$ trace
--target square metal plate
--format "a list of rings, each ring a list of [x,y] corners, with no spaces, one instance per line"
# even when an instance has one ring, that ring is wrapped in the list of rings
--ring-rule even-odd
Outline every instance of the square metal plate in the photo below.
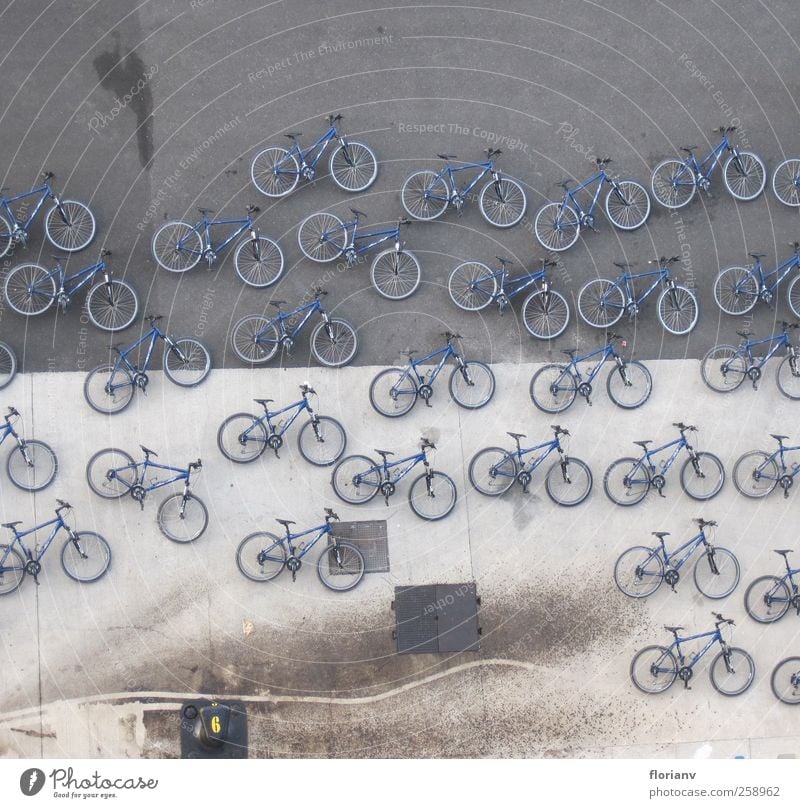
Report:
[[[361,520],[363,521],[338,522],[333,525],[333,534],[339,539],[351,542],[361,551],[365,561],[365,573],[390,571],[390,566],[388,548],[388,532],[386,520]]]

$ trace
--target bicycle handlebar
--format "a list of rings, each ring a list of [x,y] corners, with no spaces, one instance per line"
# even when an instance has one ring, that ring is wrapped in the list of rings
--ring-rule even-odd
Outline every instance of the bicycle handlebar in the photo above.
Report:
[[[435,444],[426,437],[422,437],[420,443],[422,452],[423,451],[428,448],[432,449],[436,449]]]
[[[249,214],[256,213],[260,213],[261,210],[259,206],[248,204],[246,208],[247,213]]]
[[[734,126],[726,126],[722,125],[712,130],[713,133],[728,134],[726,133],[736,131],[738,127]]]
[[[566,429],[563,428],[559,425],[550,425],[550,428],[554,431],[556,438],[562,434],[566,436],[570,436],[570,432]]]
[[[155,322],[159,321],[159,320],[163,319],[163,315],[155,315],[151,314],[146,316],[146,318],[149,322],[151,326],[153,326]]]
[[[101,260],[107,256],[111,256],[113,252],[109,249],[105,248],[101,250],[100,255]]]
[[[665,257],[667,256],[661,256],[660,258],[647,261],[650,264],[657,265],[661,266],[662,265],[675,263],[681,260],[679,256]]]
[[[609,157],[604,157],[602,158],[598,157],[594,160],[598,166],[604,166],[609,164],[613,160]]]
[[[19,413],[14,406],[9,406],[5,419],[7,421],[12,417],[19,416]]]
[[[312,288],[315,298],[320,298],[318,297],[324,296],[329,293],[321,287],[317,286]]]
[[[672,425],[677,428],[678,428],[681,433],[685,431],[689,431],[694,432],[698,431],[696,426],[690,425],[686,425],[681,422],[673,423]]]
[[[790,247],[792,247],[795,253],[800,252],[800,242],[796,241],[794,242],[790,242],[788,243]]]
[[[498,156],[503,153],[501,149],[494,149],[490,147],[484,150],[487,155],[487,159],[491,160],[493,157]]]
[[[462,338],[460,334],[448,331],[444,331],[441,335],[449,342],[454,339],[460,339]]]
[[[59,516],[61,511],[67,509],[71,509],[71,504],[60,499],[56,499],[59,506],[55,509],[55,513]]]
[[[735,625],[735,621],[732,619],[727,619],[722,616],[722,614],[716,612],[712,612],[712,614],[716,619],[716,624],[718,628],[719,625],[726,624]]]
[[[336,114],[329,114],[327,117],[329,124],[332,125],[336,122],[343,120],[343,116],[340,112]]]
[[[325,521],[328,522],[331,520],[340,520],[340,517],[331,508],[327,507],[325,509]]]
[[[42,172],[42,176],[46,181],[55,177],[55,174],[52,172],[47,170]]]
[[[316,391],[306,383],[300,385],[301,392],[304,397],[309,394],[313,394],[316,395]]]
[[[800,328],[800,324],[796,323],[789,323],[786,321],[782,321],[781,325],[784,332],[790,329],[795,329]]]
[[[706,520],[702,518],[696,518],[693,520],[697,523],[701,530],[707,526],[717,526],[718,524],[715,520]]]
[[[198,470],[202,469],[202,462],[200,458],[195,462],[190,462],[188,465],[189,470]]]

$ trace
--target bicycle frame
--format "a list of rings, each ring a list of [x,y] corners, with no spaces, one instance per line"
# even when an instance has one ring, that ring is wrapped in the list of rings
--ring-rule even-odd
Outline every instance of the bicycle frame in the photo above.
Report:
[[[469,194],[478,183],[485,177],[487,173],[495,174],[494,164],[492,160],[481,163],[469,163],[459,166],[452,166],[448,164],[438,173],[438,177],[443,179],[445,174],[447,174],[448,184],[452,192],[463,197]],[[480,169],[479,173],[468,184],[461,188],[458,187],[455,176],[455,173],[471,169]],[[431,195],[432,198],[436,199],[436,195]]]
[[[692,152],[683,163],[687,166],[691,168],[695,174],[701,176],[707,180],[721,160],[722,154],[726,151],[731,151],[735,153],[733,148],[727,136],[723,136],[722,140],[699,162]]]
[[[556,438],[525,449],[519,448],[510,453],[515,458],[520,469],[530,473],[540,466],[543,461],[555,451],[561,453],[562,449],[559,438]],[[505,463],[505,458],[490,469],[490,473],[498,477],[507,477],[516,478],[517,472],[507,473],[499,468]],[[546,449],[543,453],[527,462],[522,458],[526,455],[531,453],[539,449]]]
[[[268,436],[274,434],[279,436],[285,434],[300,414],[304,411],[308,411],[313,418],[313,412],[307,400],[304,398],[287,406],[279,410],[272,411],[268,411],[254,420],[256,421],[241,434],[247,440],[251,440],[257,442],[265,442],[259,440],[258,436],[250,434],[255,430],[257,430],[259,425],[266,423],[268,428],[267,432]],[[293,409],[294,413],[290,416],[288,420],[276,426],[272,423],[272,419]]]
[[[315,298],[313,301],[298,307],[290,312],[278,312],[277,316],[268,322],[264,329],[256,337],[260,337],[264,334],[269,326],[277,324],[280,329],[280,334],[277,342],[280,342],[282,338],[288,337],[293,340],[302,329],[311,316],[316,312],[324,313],[319,298]],[[305,314],[297,325],[292,328],[291,332],[287,331],[285,323],[305,311]]]
[[[680,666],[682,667],[686,666],[686,660],[680,646],[685,643],[708,637],[710,638],[703,648],[692,657],[688,664],[688,668],[693,668],[711,648],[718,641],[724,649],[725,645],[719,626],[711,631],[685,637],[676,637],[672,643],[668,648],[671,652],[673,647],[677,653]],[[672,669],[656,669],[662,672],[668,672]]]
[[[166,340],[169,339],[154,324],[151,329],[125,350],[119,352],[119,356],[115,364],[115,370],[123,363],[128,371],[135,375],[140,372],[145,374],[149,366],[156,343],[159,338]],[[141,368],[132,363],[127,357],[140,346],[145,343],[149,338],[150,342],[143,362]],[[125,385],[109,385],[114,389]]]
[[[185,250],[190,254],[202,254],[208,250],[222,250],[246,231],[253,228],[252,218],[248,216],[243,219],[210,220],[203,216],[202,221],[193,226],[192,231],[199,234],[203,242],[203,249],[201,253],[186,246],[186,240],[191,236],[188,235],[179,241],[177,247]],[[226,226],[227,225],[239,226],[230,235],[221,242],[215,245],[211,236],[211,227]]]
[[[797,476],[800,472],[800,463],[793,470],[787,467],[784,455],[788,452],[800,450],[800,445],[796,446],[784,446],[781,442],[779,447],[767,458],[762,463],[755,471],[759,478],[771,480],[773,479],[778,480],[782,477],[787,475],[791,477]],[[779,474],[775,476],[764,473],[763,469],[778,458],[780,465]]]
[[[418,359],[412,360],[402,376],[398,379],[398,384],[408,377],[413,373],[416,377],[416,381],[421,384],[425,382],[424,374],[421,374],[418,367],[440,355],[441,353],[441,358],[434,369],[430,371],[427,383],[432,385],[444,367],[448,359],[452,356],[460,356],[450,343],[449,343],[442,348],[438,349],[427,355]],[[396,390],[397,393],[406,393],[412,395],[417,395],[416,389],[410,391]]]
[[[53,199],[58,205],[58,199],[47,182],[42,186],[12,197],[0,197],[0,203],[5,213],[9,215],[10,220],[13,230],[21,230],[26,231],[38,214],[43,205],[49,199]],[[18,220],[14,212],[11,207],[11,203],[19,201],[28,197],[37,195],[41,193],[41,197],[30,214],[22,221]]]
[[[398,241],[400,236],[400,227],[396,226],[390,229],[370,231],[363,233],[358,233],[358,220],[353,221],[344,226],[347,227],[352,225],[352,235],[350,243],[344,250],[353,249],[357,255],[361,255],[387,241],[393,240]],[[375,239],[367,244],[362,244],[358,245],[357,242],[363,241],[369,239]]]
[[[363,473],[356,474],[355,481],[355,485],[367,484],[379,489],[382,482],[390,479],[394,482],[398,482],[404,478],[407,474],[421,462],[427,466],[429,465],[424,450],[402,459],[390,462],[386,458],[381,465],[375,465]],[[369,475],[376,471],[380,472],[378,483],[363,479],[364,475]],[[390,470],[407,463],[407,466],[394,474],[390,474]]]
[[[293,144],[288,154],[295,154],[300,158],[301,168],[306,167],[315,168],[330,142],[339,138],[336,127],[332,126],[313,143],[314,144],[304,151],[294,139]],[[308,158],[317,148],[318,150],[311,161],[308,161]]]
[[[606,363],[611,359],[618,360],[619,356],[611,343],[580,357],[571,358],[569,363],[563,373],[575,372],[574,373],[579,382],[583,382],[584,378],[579,369],[578,363],[584,361],[589,361],[594,357],[602,353],[602,357],[586,379],[587,383],[591,384]],[[558,378],[560,381],[564,374]]]
[[[69,295],[73,295],[92,282],[96,274],[104,272],[106,268],[105,260],[101,260],[96,263],[86,267],[71,275],[67,276],[65,268],[59,263],[47,276],[56,280],[58,285],[58,291],[53,295],[49,295],[53,300],[58,299],[60,294],[65,293]],[[78,279],[81,279],[73,286],[70,285]]]
[[[116,468],[111,470],[112,477],[127,486],[129,490],[136,486],[141,486],[147,493],[185,479],[188,487],[190,476],[189,469],[182,469],[161,464],[151,461],[146,455],[145,460]],[[176,473],[176,476],[163,480],[157,480],[144,487],[145,476],[148,469],[158,469]],[[128,484],[126,480],[117,473],[135,469],[137,473],[136,481],[132,484]]]
[[[646,463],[650,472],[655,473],[657,468],[650,458],[674,446],[675,448],[670,457],[661,463],[663,473],[668,472],[680,453],[681,449],[689,447],[688,441],[683,434],[680,437],[657,448],[651,450],[645,449],[642,457],[638,460],[634,469],[640,467]],[[629,480],[630,484],[639,483],[650,485],[650,480],[634,480]]]
[[[662,556],[666,566],[671,567],[676,570],[680,570],[684,564],[688,562],[698,548],[702,545],[706,543],[706,537],[703,529],[698,534],[688,540],[670,553],[667,552],[663,540],[659,546],[653,551],[653,556]],[[643,574],[654,574],[643,571]]]
[[[564,197],[562,201],[562,210],[567,204],[571,205],[580,218],[586,215],[591,215],[598,201],[603,186],[603,182],[607,182],[611,180],[603,169],[596,174],[574,188],[566,188]],[[596,181],[597,187],[593,195],[591,203],[587,209],[584,209],[581,204],[575,197],[576,194],[586,189]]]
[[[2,568],[11,551],[16,544],[21,548],[27,561],[32,561],[39,562],[44,556],[55,537],[62,528],[70,531],[60,514],[58,516],[50,520],[23,531],[18,531],[14,528],[14,538],[8,545],[4,554],[0,559],[0,568]],[[34,555],[25,544],[23,538],[51,525],[54,526],[49,536]]]
[[[757,259],[751,270],[757,276],[759,284],[759,291],[767,290],[774,293],[779,285],[795,267],[800,267],[800,254],[795,254],[768,273],[764,274],[761,259]],[[774,282],[770,282],[771,278],[775,278]]]
[[[670,275],[667,269],[661,267],[656,270],[650,270],[639,273],[629,273],[625,272],[618,277],[611,288],[621,288],[625,294],[626,304],[633,303],[638,306],[642,304],[658,286],[661,283],[670,279]],[[633,284],[634,280],[648,277],[655,277],[653,283],[637,298],[634,291]]]
[[[758,340],[747,340],[740,346],[735,356],[744,353],[747,357],[751,366],[762,368],[774,355],[781,347],[791,347],[791,343],[786,332]],[[752,354],[752,348],[771,342],[775,342],[775,344],[761,361],[756,366],[756,361]]]
[[[304,531],[296,533],[291,533],[287,536],[279,537],[280,542],[286,542],[288,548],[291,556],[301,559],[313,548],[322,537],[332,533],[331,524],[327,523],[326,524],[310,528]],[[292,541],[315,532],[319,531],[317,535],[300,549],[299,554],[296,553]],[[262,562],[268,558],[259,553],[259,561]]]

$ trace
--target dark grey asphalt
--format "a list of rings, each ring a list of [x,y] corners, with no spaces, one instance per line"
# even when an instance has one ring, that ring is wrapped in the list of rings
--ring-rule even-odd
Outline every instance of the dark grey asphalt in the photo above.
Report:
[[[474,207],[410,229],[407,242],[423,261],[424,282],[415,296],[398,305],[383,300],[371,289],[365,265],[339,273],[326,283],[330,305],[361,328],[360,364],[395,362],[399,348],[432,346],[445,325],[469,337],[470,352],[494,361],[544,357],[549,347],[526,336],[515,314],[464,315],[447,298],[446,278],[457,262],[503,254],[527,266],[542,254],[529,226],[539,206],[559,190],[553,184],[565,176],[584,177],[591,167],[588,155],[610,154],[618,171],[648,183],[651,167],[686,143],[709,146],[717,124],[740,123],[743,139],[774,168],[783,157],[800,153],[797,13],[791,0],[743,0],[733,5],[678,0],[643,4],[635,0],[540,2],[502,0],[482,5],[426,3],[384,8],[364,0],[269,2],[234,0],[172,0],[166,2],[8,0],[0,11],[2,184],[22,190],[46,167],[57,173],[56,187],[91,203],[100,225],[97,242],[69,262],[73,270],[93,260],[102,244],[114,250],[113,267],[137,287],[145,310],[168,315],[170,332],[207,339],[217,365],[238,365],[227,346],[229,329],[239,316],[263,309],[270,296],[296,302],[328,269],[303,260],[296,243],[296,224],[316,209],[344,212],[353,204],[369,212],[371,224],[393,220],[401,213],[399,187],[413,169],[439,165],[434,154],[445,151],[474,160],[488,144],[504,147],[501,167],[524,183],[529,197],[529,220],[508,232],[486,226]],[[651,303],[625,332],[635,338],[637,354],[646,357],[696,357],[721,338],[727,340],[741,323],[719,315],[709,289],[717,271],[756,250],[781,259],[800,232],[797,213],[779,205],[769,191],[754,203],[736,204],[717,181],[715,194],[672,216],[656,206],[645,229],[618,234],[605,220],[565,255],[554,280],[571,297],[589,277],[608,274],[612,260],[645,261],[660,252],[684,256],[683,276],[697,287],[702,305],[700,325],[689,339],[664,338]],[[233,272],[230,252],[218,271],[194,270],[179,278],[156,268],[148,248],[154,227],[166,219],[183,218],[200,204],[235,217],[249,201],[262,205],[259,227],[282,243],[288,270],[278,285],[262,292],[243,287]],[[379,179],[366,195],[349,198],[324,177],[275,204],[261,197],[249,183],[249,161],[261,146],[282,141],[286,130],[316,136],[328,111],[343,112],[345,130],[371,144],[380,158]],[[81,322],[80,306],[58,321],[51,312],[27,323],[7,310],[0,311],[0,334],[17,349],[25,370],[88,370],[106,355],[109,339]],[[553,348],[595,344],[599,338],[578,325],[574,309],[570,329]],[[758,309],[751,327],[764,334],[789,311],[782,299],[775,310]],[[6,263],[50,257],[39,226],[30,247]],[[304,338],[290,361],[304,365],[310,360]],[[114,339],[132,342],[140,324]]]

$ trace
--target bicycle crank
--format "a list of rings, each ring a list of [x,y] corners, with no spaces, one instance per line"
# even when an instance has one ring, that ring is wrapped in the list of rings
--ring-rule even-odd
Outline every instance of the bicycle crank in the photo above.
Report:
[[[578,386],[578,393],[586,400],[588,405],[591,406],[592,404],[590,398],[593,389],[591,383],[587,382],[581,382]]]
[[[278,450],[283,446],[283,440],[282,436],[275,434],[271,434],[268,439],[267,442],[268,447],[274,451],[276,458],[279,458]]]
[[[670,569],[665,572],[664,576],[664,580],[672,589],[674,592],[676,586],[680,579],[680,575],[678,571],[674,569]]]
[[[313,180],[315,174],[315,170],[312,166],[304,165],[301,171],[303,178],[309,181]]]
[[[286,561],[286,566],[292,574],[292,579],[294,583],[296,579],[296,575],[302,564],[301,560],[292,554]]]
[[[388,507],[389,498],[395,493],[396,487],[394,483],[388,480],[382,482],[379,489],[381,493],[384,497]]]
[[[32,559],[27,561],[24,568],[27,575],[32,576],[36,584],[39,585],[38,579],[38,575],[41,570],[41,563]]]
[[[141,484],[136,484],[130,488],[130,495],[134,501],[138,502],[142,510],[144,506],[143,503],[146,494],[146,490]]]
[[[664,497],[663,490],[665,483],[665,478],[662,474],[657,474],[653,476],[651,482],[651,486],[657,490],[659,496]]]
[[[433,394],[433,390],[430,384],[425,383],[419,386],[418,391],[418,396],[425,402],[426,406],[431,407],[430,400]]]
[[[689,682],[693,675],[693,669],[688,666],[684,666],[679,669],[678,673],[678,677],[684,682],[685,689],[690,689]]]
[[[761,290],[760,295],[761,300],[766,304],[770,304],[773,299],[773,294],[771,290],[765,288]]]
[[[747,372],[747,377],[751,380],[754,390],[758,390],[758,381],[760,380],[762,373],[759,367],[750,367]]]
[[[523,493],[528,493],[528,488],[532,477],[531,473],[525,470],[522,470],[518,472],[516,479],[523,489]]]
[[[146,373],[142,372],[138,372],[134,375],[133,382],[134,380],[134,385],[144,393],[148,384],[149,379]]]
[[[634,302],[629,302],[626,307],[626,312],[630,320],[634,319],[638,315],[639,311],[639,306]]]
[[[788,498],[789,494],[789,490],[793,484],[793,480],[792,476],[788,475],[782,475],[778,481],[778,485],[783,489],[784,493],[784,498]]]

